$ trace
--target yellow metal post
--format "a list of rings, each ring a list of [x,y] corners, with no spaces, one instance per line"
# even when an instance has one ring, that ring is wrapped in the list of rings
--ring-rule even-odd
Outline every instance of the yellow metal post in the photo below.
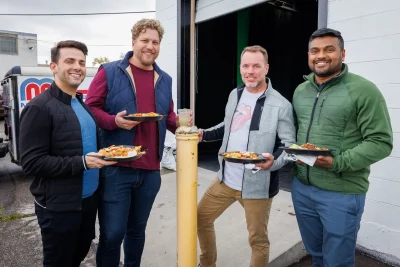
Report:
[[[177,231],[177,267],[197,267],[197,178],[198,156],[198,133],[179,133],[180,129],[185,127],[181,127],[176,131],[177,149]]]

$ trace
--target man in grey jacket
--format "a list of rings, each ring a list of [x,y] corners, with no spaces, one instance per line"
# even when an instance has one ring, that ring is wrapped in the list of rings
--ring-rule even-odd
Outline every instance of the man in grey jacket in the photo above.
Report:
[[[230,95],[226,107],[224,121],[218,125],[209,129],[199,131],[199,140],[205,142],[222,140],[220,152],[233,151],[249,151],[262,154],[268,160],[264,163],[255,165],[261,170],[255,173],[250,169],[246,169],[243,164],[224,162],[221,156],[219,159],[220,167],[216,178],[206,191],[198,205],[198,235],[201,249],[200,262],[200,267],[216,267],[217,256],[214,222],[230,205],[237,201],[244,207],[246,216],[247,228],[249,232],[249,241],[252,251],[250,267],[268,267],[269,255],[269,244],[267,228],[272,200],[279,190],[279,182],[275,179],[271,179],[270,172],[278,169],[286,164],[285,152],[275,153],[276,161],[272,155],[277,139],[285,146],[289,146],[295,142],[295,130],[292,109],[292,104],[272,88],[271,81],[266,77],[269,68],[267,51],[258,45],[244,48],[241,56],[240,73],[245,84],[233,90]]]

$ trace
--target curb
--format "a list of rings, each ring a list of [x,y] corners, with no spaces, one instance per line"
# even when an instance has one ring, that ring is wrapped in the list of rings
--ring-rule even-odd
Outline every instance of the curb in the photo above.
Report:
[[[271,267],[286,267],[291,265],[292,264],[297,262],[305,256],[307,255],[304,245],[302,240],[271,261],[270,262],[268,266]]]

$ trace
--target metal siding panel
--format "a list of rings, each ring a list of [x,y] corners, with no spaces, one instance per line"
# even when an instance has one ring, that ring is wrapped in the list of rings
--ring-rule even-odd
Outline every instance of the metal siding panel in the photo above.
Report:
[[[329,27],[339,30],[342,34],[344,38],[346,43],[350,41],[377,37],[397,34],[399,33],[400,13],[400,9],[396,9],[383,13],[378,13],[370,16],[358,17],[354,19],[344,21],[334,22],[329,23]]]
[[[400,99],[400,91],[399,89],[400,83],[398,84],[376,84],[383,95],[386,101],[388,108],[393,108],[391,109],[399,108],[399,103],[398,99]]]
[[[362,223],[368,223],[372,222],[379,225],[384,225],[389,228],[394,229],[398,228],[398,223],[400,219],[400,206],[395,206],[385,203],[378,201],[373,200],[368,198],[368,193],[365,205],[365,210],[362,219]],[[374,242],[372,239],[370,242]]]
[[[371,170],[370,177],[378,178],[393,181],[400,183],[400,176],[398,170],[398,166],[400,166],[400,158],[390,156],[376,163],[371,166]],[[399,201],[398,206],[400,206],[400,202]]]
[[[382,202],[391,205],[400,207],[400,179],[393,177],[394,180],[388,180],[371,177],[369,178],[370,184],[370,189],[368,192],[368,199]]]
[[[202,22],[210,19],[214,18],[246,8],[261,3],[269,1],[267,0],[198,0],[196,7],[196,23]]]
[[[374,0],[329,0],[328,5],[328,24],[340,21],[344,21],[349,20],[363,16],[369,16],[374,14],[383,13],[394,10],[400,9],[400,1],[396,0],[382,0],[378,1]]]
[[[400,133],[400,110],[399,108],[393,109],[394,108],[389,108],[389,114],[391,119],[392,127],[394,133]],[[400,173],[399,176],[400,178]],[[399,99],[398,97],[397,99]]]
[[[364,62],[386,60],[396,59],[400,59],[400,49],[398,49],[400,46],[400,32],[399,34],[374,38],[365,39],[361,39],[348,42],[345,41],[346,57],[346,62],[349,63],[358,62],[356,63]]]
[[[361,222],[361,226],[357,240],[357,244],[372,251],[376,257],[384,261],[393,263],[393,266],[398,266],[399,262],[400,240],[400,231],[398,231],[398,225],[400,208],[377,202],[372,204],[372,201],[367,201],[367,204],[365,212]]]
[[[370,80],[376,84],[395,84],[400,83],[400,75],[398,74],[399,70],[400,63],[400,59],[387,60],[377,61],[368,62],[354,63],[348,63],[350,72],[352,72],[362,76]],[[400,102],[398,107],[400,108]]]
[[[161,23],[165,31],[163,39],[161,43],[160,53],[156,63],[166,72],[172,77],[172,88],[173,100],[176,108],[178,102],[177,99],[177,71],[178,43],[178,0],[156,0],[156,17]],[[175,142],[175,137],[168,130],[165,143],[168,144]]]
[[[391,156],[395,157],[400,158],[400,133],[394,133],[393,136],[393,148]],[[399,175],[400,177],[400,174],[396,174]]]

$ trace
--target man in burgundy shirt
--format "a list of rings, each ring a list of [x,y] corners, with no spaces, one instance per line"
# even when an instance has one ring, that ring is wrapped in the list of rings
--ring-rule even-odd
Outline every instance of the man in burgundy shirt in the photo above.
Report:
[[[138,160],[119,163],[102,171],[100,179],[100,186],[102,201],[99,207],[100,239],[96,260],[99,267],[110,267],[119,266],[121,244],[124,239],[124,267],[139,267],[144,246],[146,224],[155,198],[161,186],[160,165],[167,128],[174,134],[178,124],[178,119],[173,109],[172,90],[172,80],[170,76],[159,68],[155,61],[159,53],[160,44],[164,31],[158,20],[144,19],[136,23],[132,29],[132,43],[133,51],[128,52],[124,59],[102,65],[90,85],[86,100],[102,129],[102,146],[119,145],[140,145],[149,149],[147,154]],[[165,116],[162,120],[141,123],[124,119],[125,114],[156,112]]]

